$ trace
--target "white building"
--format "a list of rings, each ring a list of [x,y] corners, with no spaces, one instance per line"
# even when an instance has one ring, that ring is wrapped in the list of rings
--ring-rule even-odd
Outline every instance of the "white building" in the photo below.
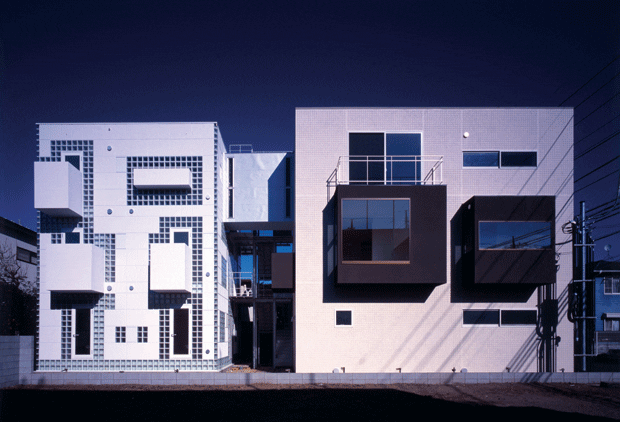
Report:
[[[225,149],[216,123],[88,124],[39,124],[39,159],[35,166],[35,207],[39,209],[40,297],[37,368],[41,370],[219,370],[235,362],[266,367],[291,367],[297,372],[331,372],[335,367],[350,372],[438,372],[461,370],[492,372],[573,370],[573,330],[565,315],[567,287],[571,278],[572,254],[560,226],[572,218],[572,109],[303,109],[296,109],[295,153],[257,153],[242,147]]]
[[[562,234],[561,226],[573,216],[573,109],[564,108],[463,108],[300,108],[296,110],[295,159],[295,366],[296,372],[325,372],[344,367],[346,372],[443,372],[466,370],[480,372],[573,370],[573,327],[566,317],[567,288],[572,276],[572,255],[569,235]]]

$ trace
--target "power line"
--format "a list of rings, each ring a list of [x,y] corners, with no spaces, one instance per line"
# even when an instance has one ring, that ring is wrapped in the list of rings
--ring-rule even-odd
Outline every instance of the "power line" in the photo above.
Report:
[[[602,237],[600,237],[594,240],[596,240],[596,241],[604,239],[620,233],[620,230],[617,231],[612,233],[611,233]]]
[[[592,93],[578,104],[572,107],[576,108],[583,104],[585,102],[598,92],[604,87],[611,82],[619,75],[620,75],[620,72],[618,72],[608,81],[604,84],[600,86],[597,90]]]
[[[590,136],[596,132],[609,124],[619,117],[620,117],[620,113],[613,118],[593,131],[589,133],[589,134],[582,138],[574,144],[575,146],[587,139]]]
[[[580,181],[585,178],[591,174],[608,165],[612,163],[619,158],[620,158],[620,155],[616,156],[616,157],[601,165],[595,169],[582,176],[573,182],[576,183]]]
[[[572,94],[559,104],[559,106],[561,106],[578,92],[591,82],[594,79],[608,67],[619,58],[620,58],[620,54],[619,56],[617,56],[597,73],[592,77]]]
[[[612,139],[619,134],[620,134],[620,130],[614,133],[601,141],[597,144],[589,148],[585,151],[576,156],[575,159],[581,158],[582,157],[588,153],[594,150],[605,143]]]
[[[615,175],[618,171],[619,170],[615,170],[615,171],[602,177],[591,183],[581,188],[574,191],[574,193],[575,193],[584,189],[608,177]]]
[[[593,114],[614,98],[619,95],[620,95],[620,92],[619,92],[615,94],[606,101],[583,118],[579,121],[575,123],[575,127],[576,126],[583,121]]]

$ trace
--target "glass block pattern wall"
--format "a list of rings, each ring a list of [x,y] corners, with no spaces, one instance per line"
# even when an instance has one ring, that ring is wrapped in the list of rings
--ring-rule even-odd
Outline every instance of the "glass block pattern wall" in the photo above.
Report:
[[[228,291],[221,287],[219,261],[228,257],[217,200],[223,176],[221,169],[225,151],[221,135],[215,123],[164,123],[134,124],[117,123],[113,124],[38,124],[38,162],[68,163],[80,171],[82,182],[82,216],[59,216],[40,211],[38,220],[39,250],[43,257],[38,270],[39,304],[39,320],[36,341],[36,368],[40,371],[79,371],[218,370],[230,364],[230,338],[224,334],[230,322],[220,316],[229,314]],[[192,287],[183,291],[151,290],[150,281],[152,276],[151,245],[177,243],[185,238],[190,256],[187,272]],[[134,169],[189,169],[190,182],[187,188],[159,186],[147,189],[134,187]],[[73,287],[58,289],[59,273],[53,262],[55,257],[70,256],[77,250],[84,251],[88,259],[77,259],[62,272],[64,278],[75,278]],[[85,288],[77,280],[85,277],[94,281]],[[54,181],[36,180],[43,188]],[[102,289],[95,281],[102,278]]]

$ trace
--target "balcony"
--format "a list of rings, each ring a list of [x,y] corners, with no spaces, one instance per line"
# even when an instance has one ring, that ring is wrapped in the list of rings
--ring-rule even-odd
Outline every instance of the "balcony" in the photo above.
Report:
[[[41,288],[49,291],[91,293],[104,293],[105,267],[104,250],[91,244],[45,244],[42,240],[41,245],[40,268]]]
[[[34,167],[35,173],[35,208],[48,215],[56,217],[81,217],[83,212],[82,195],[82,173],[68,162],[36,162]]]
[[[423,156],[419,155],[409,156],[340,156],[337,165],[327,181],[328,188],[340,185],[438,185],[443,184],[443,156]]]
[[[190,247],[184,243],[171,243],[167,244],[151,244],[150,259],[150,290],[163,293],[191,293],[192,281],[192,259]]]
[[[232,274],[234,285],[234,289],[231,290],[231,299],[256,298],[269,298],[273,297],[272,282],[258,282],[255,280],[252,272],[233,272]]]

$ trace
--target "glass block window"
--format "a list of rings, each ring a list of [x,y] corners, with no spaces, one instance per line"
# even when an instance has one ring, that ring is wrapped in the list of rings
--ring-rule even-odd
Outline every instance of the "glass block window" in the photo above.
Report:
[[[137,327],[137,342],[140,343],[147,343],[148,341],[148,327],[143,326],[141,327]]]
[[[203,194],[202,157],[198,156],[182,156],[174,157],[168,156],[154,157],[127,157],[127,205],[134,206],[186,205],[202,205]],[[192,174],[192,187],[190,191],[179,189],[138,189],[133,186],[133,169],[137,168],[189,168]]]
[[[226,322],[226,316],[224,312],[223,311],[219,311],[219,341],[221,342],[225,342],[226,340],[225,332]]]
[[[115,327],[115,342],[118,343],[125,343],[126,341],[126,327]]]
[[[227,284],[228,268],[227,261],[224,257],[221,257],[221,274],[220,272],[221,285],[226,288]]]

